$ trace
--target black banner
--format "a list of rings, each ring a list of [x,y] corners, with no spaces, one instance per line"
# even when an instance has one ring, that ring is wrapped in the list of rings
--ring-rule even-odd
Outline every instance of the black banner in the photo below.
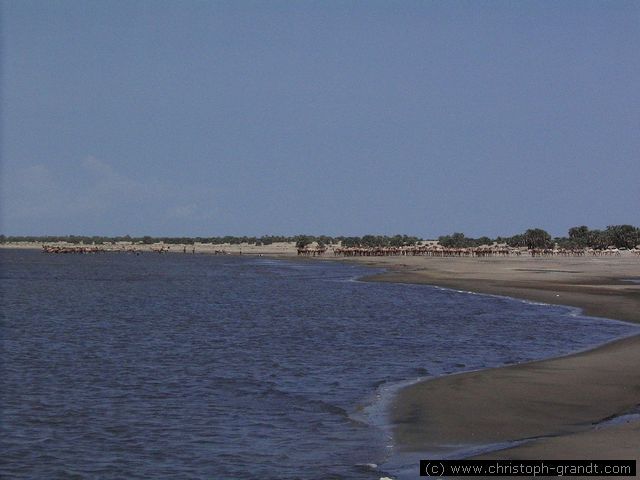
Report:
[[[437,477],[442,476],[450,477],[455,476],[544,476],[636,476],[636,460],[630,460],[420,460],[420,475]]]

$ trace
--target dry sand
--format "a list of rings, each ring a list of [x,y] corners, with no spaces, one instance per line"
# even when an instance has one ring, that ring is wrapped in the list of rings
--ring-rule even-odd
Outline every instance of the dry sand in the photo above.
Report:
[[[608,344],[590,351],[559,358],[519,365],[443,377],[410,386],[401,391],[392,409],[395,439],[404,451],[438,452],[445,446],[466,446],[499,443],[525,439],[531,440],[519,446],[485,454],[480,458],[529,459],[640,459],[640,423],[634,422],[623,425],[595,428],[595,424],[607,418],[623,414],[640,406],[640,335]],[[581,307],[589,315],[640,322],[640,286],[623,279],[640,278],[640,258],[628,254],[620,257],[540,258],[494,258],[482,259],[460,258],[389,257],[377,259],[360,259],[367,264],[390,268],[389,272],[369,278],[376,281],[424,283],[471,291],[509,296],[543,302]]]

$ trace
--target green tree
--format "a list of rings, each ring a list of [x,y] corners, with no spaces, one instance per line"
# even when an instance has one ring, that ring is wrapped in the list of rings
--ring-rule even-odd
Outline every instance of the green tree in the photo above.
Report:
[[[584,226],[574,227],[570,228],[568,232],[570,241],[572,245],[581,248],[587,247],[589,243],[589,236],[590,232],[588,227],[583,225]]]
[[[529,229],[523,234],[524,242],[529,249],[540,248],[550,248],[552,245],[551,237],[549,233],[544,230],[539,228]]]
[[[605,232],[609,238],[610,244],[615,246],[618,248],[632,248],[639,244],[640,244],[640,230],[631,225],[612,225],[607,227]]]
[[[608,234],[604,231],[598,229],[589,231],[588,236],[588,246],[592,248],[598,249],[602,249],[606,248],[610,243],[610,239]]]
[[[359,237],[341,237],[340,239],[342,247],[357,247],[361,246],[363,240]]]
[[[485,245],[490,245],[494,242],[493,241],[491,238],[484,236],[481,237],[475,240],[476,246]]]
[[[446,248],[458,248],[465,247],[469,240],[465,237],[464,233],[456,232],[450,235],[441,236],[437,239],[439,244]]]
[[[300,235],[296,237],[296,248],[303,249],[314,241],[312,237],[305,235]]]

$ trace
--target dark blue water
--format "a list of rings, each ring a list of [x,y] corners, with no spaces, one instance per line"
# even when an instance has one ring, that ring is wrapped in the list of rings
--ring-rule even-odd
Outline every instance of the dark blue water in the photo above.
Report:
[[[533,305],[509,299],[468,294],[422,286],[367,283],[353,280],[371,271],[358,267],[323,262],[291,263],[264,259],[182,255],[45,255],[38,251],[0,251],[2,262],[2,455],[0,473],[1,478],[249,478],[272,479],[319,478],[377,479],[383,474],[392,442],[383,428],[376,395],[385,387],[399,381],[551,356],[575,350],[636,331],[630,325],[580,317],[567,308]],[[378,469],[360,465],[371,463],[381,465]]]

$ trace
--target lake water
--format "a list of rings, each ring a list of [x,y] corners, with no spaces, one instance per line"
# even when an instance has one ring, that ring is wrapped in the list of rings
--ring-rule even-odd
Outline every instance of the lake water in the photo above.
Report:
[[[386,428],[381,393],[402,381],[559,355],[638,331],[632,325],[581,316],[569,308],[531,304],[505,298],[468,294],[426,286],[369,283],[355,280],[372,270],[329,262],[291,262],[254,258],[169,254],[46,255],[37,251],[0,251],[2,270],[2,453],[0,477],[9,478],[342,479],[375,479],[395,473],[385,470],[393,444]]]

